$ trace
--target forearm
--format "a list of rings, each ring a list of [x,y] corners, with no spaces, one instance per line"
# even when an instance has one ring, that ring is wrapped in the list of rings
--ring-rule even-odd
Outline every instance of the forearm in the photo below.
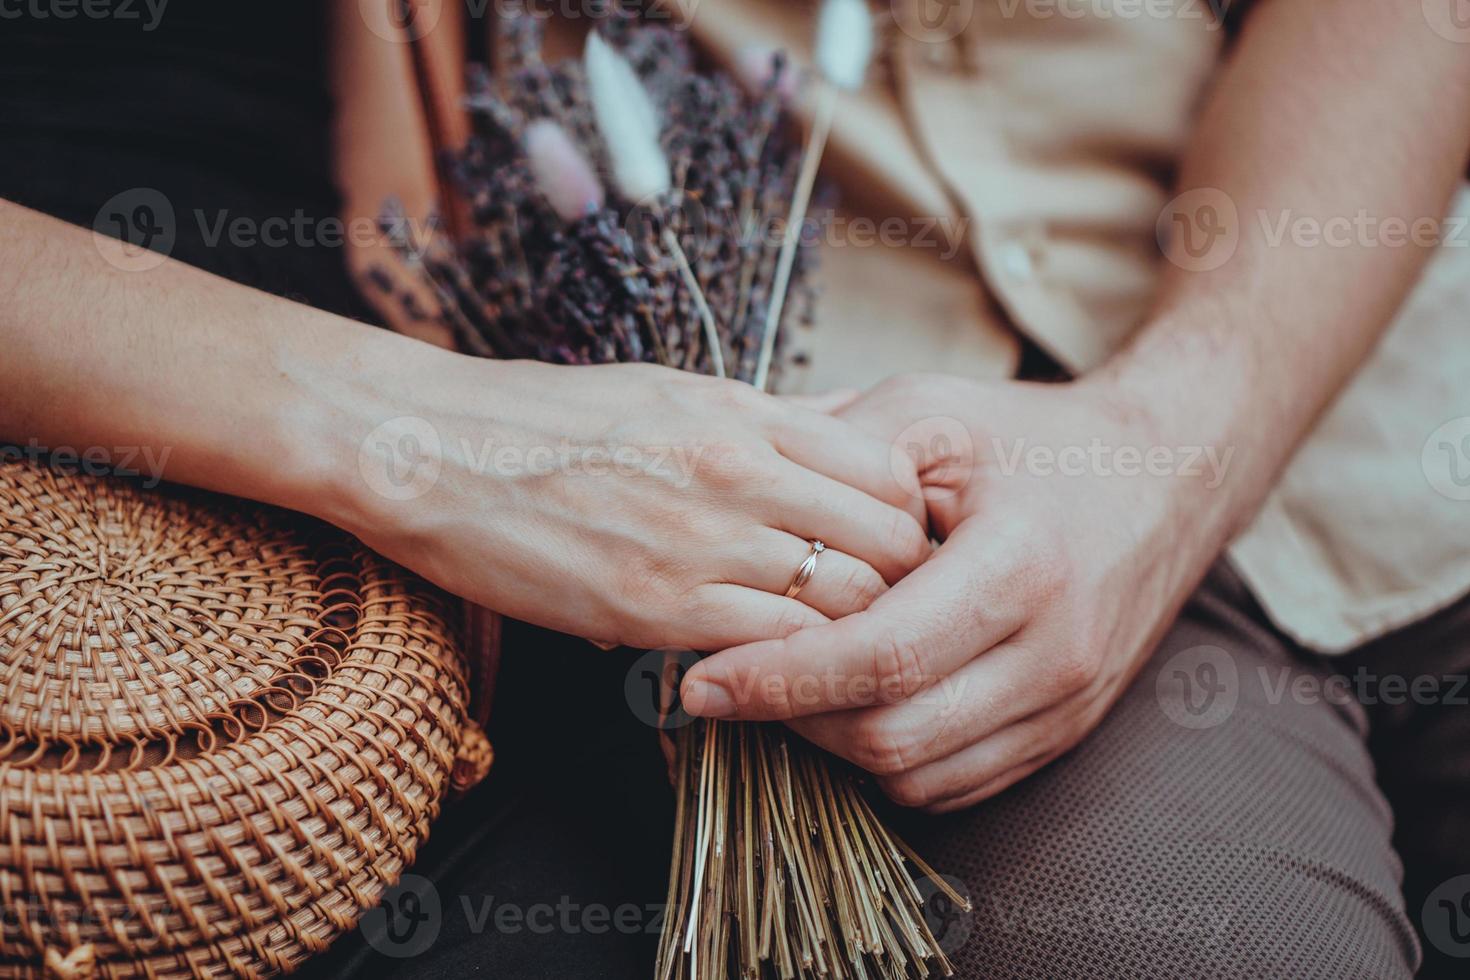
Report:
[[[1219,492],[1194,493],[1186,508],[1196,531],[1218,548],[1249,520],[1299,442],[1371,350],[1414,282],[1433,242],[1402,242],[1402,228],[1439,220],[1465,165],[1470,138],[1470,51],[1431,32],[1417,4],[1346,0],[1328,7],[1303,0],[1274,0],[1257,10],[1207,104],[1183,165],[1180,190],[1196,190],[1183,209],[1189,222],[1200,221],[1197,204],[1224,205],[1222,234],[1203,259],[1173,252],[1154,316],[1133,345],[1096,377],[1144,405],[1167,437],[1236,450],[1228,478]],[[1351,229],[1328,243],[1295,232]]]
[[[344,522],[353,505],[348,485],[357,465],[352,437],[392,395],[388,364],[408,365],[439,353],[425,345],[235,284],[170,259],[146,271],[125,271],[105,259],[90,232],[8,203],[0,202],[0,336],[6,355],[5,383],[0,386],[0,439],[46,447],[125,447],[155,461],[167,461],[163,478],[245,496]]]

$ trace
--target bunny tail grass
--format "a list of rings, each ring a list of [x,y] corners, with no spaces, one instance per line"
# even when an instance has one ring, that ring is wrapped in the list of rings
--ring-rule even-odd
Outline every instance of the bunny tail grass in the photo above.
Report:
[[[816,63],[823,77],[836,86],[848,90],[855,90],[861,87],[873,50],[874,25],[866,0],[825,0],[820,12],[816,43]]]
[[[630,64],[593,30],[588,36],[583,57],[596,124],[607,146],[615,183],[623,197],[634,203],[647,202],[660,204],[671,188],[670,167],[660,145],[659,114]],[[676,236],[666,227],[661,237],[665,247],[670,251],[700,315],[714,373],[723,378],[726,374],[719,332],[703,291]]]
[[[539,189],[562,220],[571,223],[601,208],[604,202],[604,190],[591,165],[563,128],[549,119],[539,119],[529,125],[525,133],[525,146],[529,167]]]
[[[584,55],[589,94],[597,127],[607,147],[615,184],[622,195],[634,204],[666,194],[671,188],[670,167],[660,145],[659,115],[631,65],[594,31],[588,34]]]

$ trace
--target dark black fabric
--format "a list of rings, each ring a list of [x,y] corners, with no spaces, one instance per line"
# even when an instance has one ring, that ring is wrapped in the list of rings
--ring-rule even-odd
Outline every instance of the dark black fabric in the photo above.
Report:
[[[333,182],[326,4],[309,0],[170,0],[150,10],[147,0],[91,0],[93,16],[83,3],[17,1],[0,7],[0,197],[149,247],[234,280],[350,316],[369,316],[346,275],[343,248],[330,236],[341,207]],[[230,238],[228,223],[242,220],[252,230],[290,222],[274,244]]]
[[[655,734],[628,709],[622,686],[635,657],[625,651],[604,652],[569,637],[510,623],[490,732],[498,756],[492,777],[464,799],[450,805],[436,825],[409,878],[415,905],[404,905],[401,892],[390,895],[385,905],[398,911],[426,905],[436,911],[416,929],[406,914],[391,933],[382,917],[355,930],[304,969],[306,978],[346,977],[645,978],[651,973],[667,876],[674,804]],[[523,918],[496,922],[502,908],[521,911]]]
[[[1470,977],[1470,601],[1463,601],[1443,613],[1377,641],[1333,668],[1350,680],[1354,689],[1365,693],[1371,724],[1369,745],[1378,764],[1379,782],[1397,817],[1394,842],[1406,866],[1404,889],[1407,911],[1425,933],[1425,964],[1420,976],[1445,979]]]
[[[1463,977],[1470,952],[1470,918],[1450,921],[1470,899],[1454,889],[1456,876],[1466,874],[1469,716],[1457,686],[1470,662],[1470,601],[1349,658],[1323,658],[1301,651],[1271,626],[1238,578],[1222,566],[1200,592],[1116,709],[1078,749],[1028,780],[968,812],[938,819],[888,808],[894,827],[975,899],[975,914],[936,920],[962,978],[1112,978],[1389,980],[1413,976],[1427,925],[1425,977]],[[664,890],[672,805],[655,739],[627,706],[623,685],[632,658],[519,626],[509,636],[495,722],[500,767],[477,796],[450,807],[413,871],[438,908],[420,949],[369,926],[349,934],[309,970],[309,976],[639,978],[649,977]],[[1383,704],[1383,685],[1352,679],[1363,663],[1381,676],[1440,676],[1439,696],[1409,706]],[[1408,861],[1406,908],[1396,844]],[[538,930],[520,918],[539,906]],[[615,921],[621,909],[624,928],[588,928]],[[1197,682],[1221,689],[1214,702]],[[1218,670],[1204,675],[1201,656]]]

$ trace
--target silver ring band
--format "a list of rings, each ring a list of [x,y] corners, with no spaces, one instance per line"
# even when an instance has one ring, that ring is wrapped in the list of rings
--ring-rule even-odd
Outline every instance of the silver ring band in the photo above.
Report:
[[[785,594],[785,598],[795,598],[809,582],[815,573],[818,555],[827,548],[821,541],[813,539],[810,543],[810,550],[793,577]]]

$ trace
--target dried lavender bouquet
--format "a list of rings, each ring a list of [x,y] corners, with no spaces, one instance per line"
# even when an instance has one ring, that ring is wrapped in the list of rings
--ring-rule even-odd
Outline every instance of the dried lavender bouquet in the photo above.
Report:
[[[593,192],[576,186],[548,189],[544,169],[566,163],[563,139],[600,174],[616,171],[598,131],[582,61],[572,60],[550,65],[540,59],[542,19],[518,15],[507,26],[507,65],[498,80],[477,67],[471,70],[469,101],[476,137],[448,166],[471,209],[472,226],[463,242],[435,234],[416,241],[405,234],[412,224],[390,204],[382,223],[407,263],[421,270],[441,300],[438,312],[409,309],[411,316],[441,316],[467,352],[483,356],[538,359],[569,364],[643,361],[715,374],[693,291],[665,246],[666,232],[676,235],[718,325],[728,377],[753,378],[771,289],[780,233],[769,230],[784,215],[798,165],[792,145],[778,125],[782,106],[774,81],[765,97],[751,98],[729,78],[695,73],[690,49],[677,32],[619,16],[604,22],[600,31],[632,66],[661,118],[659,139],[670,170],[668,189],[630,200],[614,182],[607,201],[599,179]],[[814,296],[807,284],[811,252],[803,248],[783,322],[791,324],[808,320]],[[538,180],[537,146],[549,146]]]
[[[463,241],[400,242],[402,255],[434,286],[445,318],[469,353],[574,364],[642,361],[750,380],[756,375],[777,272],[782,232],[801,168],[800,149],[783,130],[779,60],[761,93],[751,96],[725,76],[698,73],[688,46],[675,32],[619,15],[603,25],[584,62],[544,63],[539,19],[518,17],[508,27],[507,67],[498,81],[481,71],[470,80],[476,138],[451,166],[471,208],[473,228]],[[780,726],[698,720],[676,728],[674,762],[677,808],[667,911],[655,975],[662,980],[740,976],[898,978],[953,970],[923,917],[924,900],[910,869],[930,878],[957,906],[966,902],[879,822],[850,770]],[[811,314],[810,253],[800,248],[781,322],[794,323]],[[627,147],[623,130],[642,128],[649,145]],[[608,90],[631,85],[640,91],[621,91],[609,121]],[[390,230],[408,227],[391,211],[384,220]],[[596,173],[613,174],[609,194]]]

